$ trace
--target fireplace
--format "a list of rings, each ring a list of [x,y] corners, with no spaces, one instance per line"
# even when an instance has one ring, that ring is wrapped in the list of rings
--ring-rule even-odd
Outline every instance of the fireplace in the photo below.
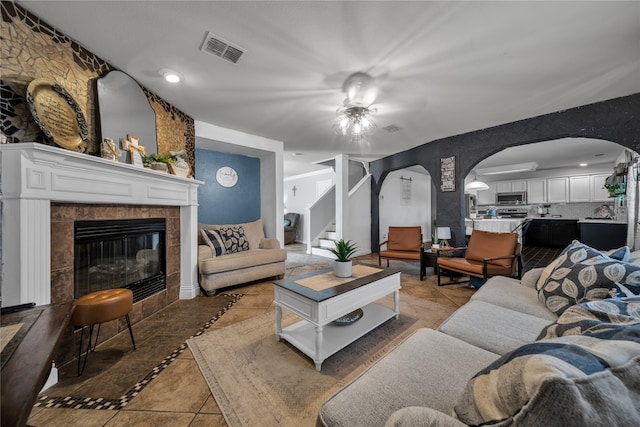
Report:
[[[74,294],[75,298],[97,291],[116,288],[126,288],[132,290],[134,303],[166,289],[166,275],[165,248],[166,222],[165,218],[151,218],[147,219],[74,221]]]
[[[165,217],[167,221],[166,248],[167,289],[134,305],[133,323],[157,311],[157,306],[151,306],[157,295],[170,293],[169,302],[179,298],[193,298],[200,293],[197,274],[197,190],[201,181],[161,173],[123,163],[109,161],[97,157],[36,143],[0,144],[0,164],[2,171],[2,272],[2,306],[34,302],[38,305],[63,302],[74,298],[73,282],[74,220],[136,219]],[[68,284],[70,289],[53,285]]]

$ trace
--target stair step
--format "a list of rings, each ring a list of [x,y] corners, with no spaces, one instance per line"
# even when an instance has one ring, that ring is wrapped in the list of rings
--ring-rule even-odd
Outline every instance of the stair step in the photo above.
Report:
[[[332,253],[325,248],[324,248],[317,246],[313,246],[311,249],[311,254],[320,256],[332,259],[336,258]]]
[[[324,238],[320,238],[318,242],[318,246],[324,248],[335,248],[335,240]]]
[[[325,233],[325,237],[326,239],[335,240],[333,241],[338,240],[338,237],[336,232],[334,231],[326,231]]]

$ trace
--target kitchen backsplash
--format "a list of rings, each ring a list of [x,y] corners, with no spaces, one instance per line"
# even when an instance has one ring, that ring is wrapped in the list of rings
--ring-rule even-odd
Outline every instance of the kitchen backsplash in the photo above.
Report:
[[[574,219],[582,219],[588,217],[602,217],[599,213],[599,208],[603,205],[608,206],[611,212],[615,212],[614,208],[615,204],[613,200],[609,203],[604,202],[564,203],[553,203],[549,204],[549,216],[559,215],[563,218]],[[538,216],[537,212],[538,204],[532,204],[534,205],[505,206],[501,206],[498,208],[504,208],[515,207],[520,209],[525,208],[528,210],[528,215],[533,217]],[[619,214],[617,215],[617,219],[626,219],[626,212],[624,207],[619,208]],[[485,206],[479,206],[479,209],[483,209]]]

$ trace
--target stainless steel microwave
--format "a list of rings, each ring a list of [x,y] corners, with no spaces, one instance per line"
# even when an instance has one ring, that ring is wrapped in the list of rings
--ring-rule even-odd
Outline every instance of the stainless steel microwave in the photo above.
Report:
[[[522,205],[527,203],[527,192],[502,192],[500,193],[496,193],[496,205]]]

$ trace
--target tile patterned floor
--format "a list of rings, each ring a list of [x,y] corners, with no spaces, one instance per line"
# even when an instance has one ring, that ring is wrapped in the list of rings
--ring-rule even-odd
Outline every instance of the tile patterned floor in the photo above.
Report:
[[[68,379],[45,391],[33,409],[28,423],[32,426],[120,426],[124,425],[173,426],[227,426],[224,419],[188,348],[183,346],[185,339],[208,328],[220,328],[273,310],[273,285],[268,281],[227,289],[230,300],[221,302],[205,297],[179,301],[134,326],[138,350],[132,351],[126,331],[98,347],[97,352],[91,355],[84,375],[79,379],[67,373]],[[393,266],[402,268],[402,292],[410,295],[456,308],[466,303],[475,291],[466,284],[437,287],[435,276],[431,275],[424,281],[419,280],[418,263],[392,262]],[[530,251],[524,258],[525,270],[542,265],[553,253],[541,249]],[[318,269],[322,264],[298,266],[287,271],[287,275],[298,275]],[[367,255],[356,260],[377,265],[377,255]],[[43,396],[80,396],[86,398],[79,401],[71,399],[51,399]],[[287,245],[289,252],[304,253],[304,245]],[[152,367],[141,372],[131,367],[152,363]],[[175,342],[182,344],[158,346],[152,344],[160,341]],[[65,368],[75,370],[75,363]]]

